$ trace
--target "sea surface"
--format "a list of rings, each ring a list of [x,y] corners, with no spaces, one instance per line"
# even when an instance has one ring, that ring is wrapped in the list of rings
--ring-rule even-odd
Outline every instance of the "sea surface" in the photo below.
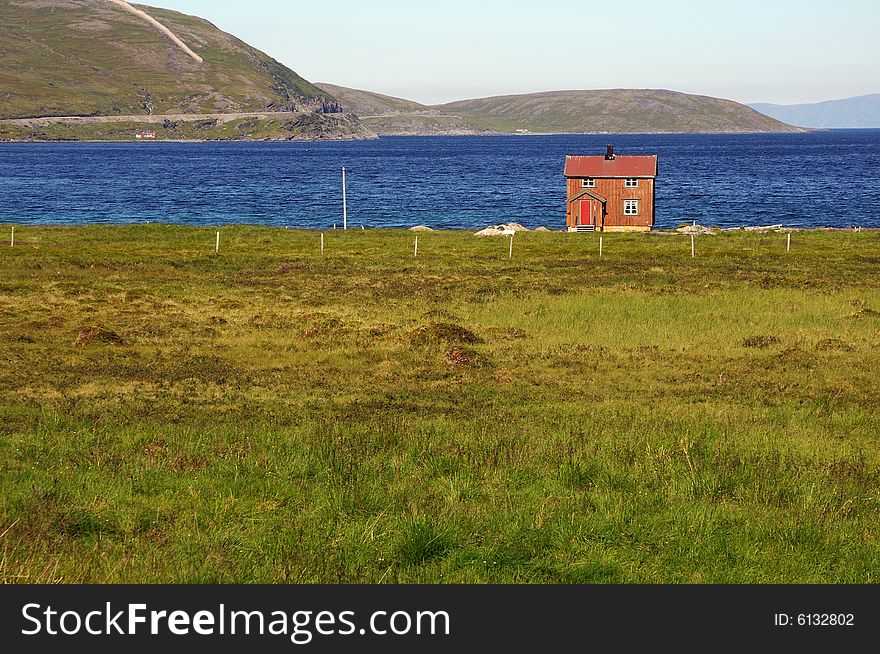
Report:
[[[659,154],[656,226],[670,228],[687,221],[720,226],[783,224],[787,226],[880,227],[880,130],[834,130],[799,134],[745,135],[582,135],[458,137],[388,137],[376,141],[311,143],[88,143],[0,144],[0,223],[59,224],[168,222],[194,225],[249,224],[325,229],[342,225],[341,167],[346,166],[349,227],[405,227],[424,224],[437,228],[475,228],[512,221],[531,227],[564,228],[565,194],[563,172],[565,155],[603,154],[606,143],[613,143],[618,154]]]

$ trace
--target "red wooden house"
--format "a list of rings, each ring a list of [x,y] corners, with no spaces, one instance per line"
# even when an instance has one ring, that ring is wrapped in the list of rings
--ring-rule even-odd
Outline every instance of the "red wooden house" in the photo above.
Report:
[[[565,173],[567,186],[566,223],[569,231],[648,231],[653,227],[655,210],[655,179],[657,175],[657,156],[616,156],[610,144],[604,156],[566,156]]]

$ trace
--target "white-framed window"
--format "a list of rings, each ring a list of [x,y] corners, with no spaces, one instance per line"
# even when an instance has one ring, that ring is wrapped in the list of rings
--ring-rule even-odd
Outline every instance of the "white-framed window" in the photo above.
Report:
[[[630,199],[628,200],[624,200],[623,213],[627,216],[635,216],[639,215],[639,200]]]
[[[582,181],[582,188],[595,188],[596,186],[596,180],[593,178],[583,178]]]
[[[625,188],[637,188],[639,185],[638,180],[639,182],[638,178],[625,178],[625,185],[624,183]]]

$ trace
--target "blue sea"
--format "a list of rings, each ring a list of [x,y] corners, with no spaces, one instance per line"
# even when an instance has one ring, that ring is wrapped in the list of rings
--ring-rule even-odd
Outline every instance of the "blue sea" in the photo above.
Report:
[[[799,134],[747,135],[577,135],[466,137],[389,137],[374,141],[311,143],[97,143],[0,144],[0,223],[61,224],[165,222],[196,225],[249,224],[325,229],[342,222],[341,167],[346,166],[349,227],[405,227],[424,224],[437,228],[473,228],[513,221],[532,227],[563,228],[565,197],[563,167],[565,155],[603,154],[606,143],[613,143],[618,154],[659,154],[656,226],[669,227],[688,221],[723,226],[780,224],[799,227],[830,226],[880,227],[880,130],[834,130]]]

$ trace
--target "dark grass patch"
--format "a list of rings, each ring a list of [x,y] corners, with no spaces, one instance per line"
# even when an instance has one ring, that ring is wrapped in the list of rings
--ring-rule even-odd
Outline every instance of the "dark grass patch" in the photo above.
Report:
[[[204,383],[224,384],[230,381],[239,381],[242,376],[236,366],[224,358],[216,355],[206,354],[191,355],[187,354],[181,354],[168,357],[160,367],[156,367],[158,378],[167,381],[197,380]]]
[[[443,556],[451,548],[451,539],[446,531],[437,527],[433,522],[425,518],[414,518],[406,521],[400,531],[393,549],[393,555],[400,564],[411,566],[423,564],[432,559]]]
[[[837,338],[827,338],[821,340],[816,343],[815,350],[824,351],[851,352],[855,350],[853,346]]]
[[[349,331],[343,321],[335,317],[324,317],[314,321],[310,325],[299,332],[299,337],[303,339],[310,340],[320,339],[340,335]]]
[[[749,348],[764,349],[781,343],[778,337],[771,335],[757,335],[743,339],[740,344],[741,347]]]
[[[20,325],[21,329],[28,331],[39,331],[45,329],[50,329],[62,327],[66,320],[60,316],[53,316],[45,320],[37,320],[26,322]]]
[[[316,268],[315,264],[305,261],[297,260],[295,261],[289,261],[283,262],[278,265],[278,271],[284,273],[295,271],[312,270]]]
[[[575,584],[603,584],[620,583],[621,573],[619,566],[595,561],[583,561],[569,567],[554,571],[554,575],[556,583]]]
[[[482,338],[468,329],[453,323],[440,322],[420,327],[410,334],[410,342],[415,345],[440,344],[478,344],[484,342]]]
[[[163,442],[149,442],[141,445],[139,449],[140,460],[148,469],[166,469],[176,473],[187,473],[197,471],[207,467],[209,461],[207,457],[197,452],[190,452],[172,447]],[[222,457],[218,454],[217,459]]]
[[[94,344],[121,345],[124,340],[114,331],[101,327],[90,327],[80,331],[74,343],[75,348]]]
[[[599,477],[600,471],[596,464],[586,464],[575,462],[577,463],[567,463],[560,466],[558,475],[560,482],[570,489],[577,490],[583,490],[593,487]]]
[[[444,356],[444,360],[450,365],[457,366],[486,367],[489,363],[487,359],[474,349],[458,346],[453,346],[447,350]]]
[[[62,511],[57,515],[55,527],[60,531],[74,538],[79,538],[103,535],[115,535],[120,533],[118,527],[108,518],[100,513],[87,509],[74,508]]]

